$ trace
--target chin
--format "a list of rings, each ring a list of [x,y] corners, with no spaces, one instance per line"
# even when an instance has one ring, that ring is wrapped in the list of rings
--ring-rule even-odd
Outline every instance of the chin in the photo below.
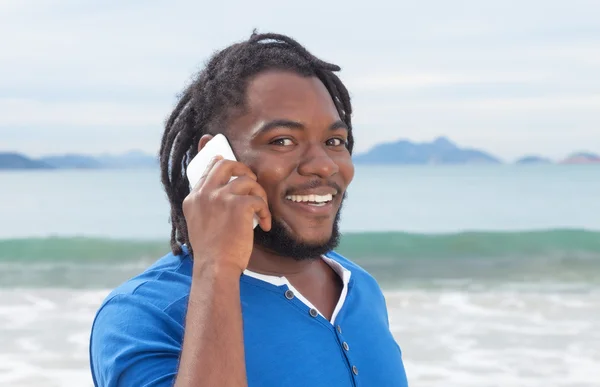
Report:
[[[326,243],[331,239],[332,235],[332,231],[333,225],[331,225],[327,228],[318,229],[302,230],[305,232],[299,233],[295,233],[290,230],[290,235],[300,243],[308,245],[320,245]]]
[[[264,232],[259,226],[255,230],[255,243],[280,255],[290,257],[297,260],[314,259],[332,250],[338,246],[340,235],[338,226],[339,220],[339,212],[334,221],[317,222],[319,224],[303,224],[297,221],[288,223],[283,219],[279,219],[273,216],[272,229],[268,232]]]

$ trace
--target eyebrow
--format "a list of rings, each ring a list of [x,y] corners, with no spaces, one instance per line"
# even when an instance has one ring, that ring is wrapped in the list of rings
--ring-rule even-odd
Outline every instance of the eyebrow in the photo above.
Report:
[[[297,130],[302,130],[306,127],[302,123],[295,121],[284,119],[277,119],[265,123],[260,126],[254,133],[253,137],[266,133],[276,128],[280,128],[282,127]],[[348,130],[348,126],[341,120],[339,120],[330,125],[329,130],[333,130],[342,129]]]

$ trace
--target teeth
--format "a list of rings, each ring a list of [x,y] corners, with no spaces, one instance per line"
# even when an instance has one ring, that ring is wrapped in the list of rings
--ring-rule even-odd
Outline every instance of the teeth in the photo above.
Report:
[[[287,199],[296,202],[302,202],[321,203],[325,203],[331,201],[333,197],[334,196],[330,194],[324,195],[314,195],[310,194],[312,195],[290,195],[285,198]]]

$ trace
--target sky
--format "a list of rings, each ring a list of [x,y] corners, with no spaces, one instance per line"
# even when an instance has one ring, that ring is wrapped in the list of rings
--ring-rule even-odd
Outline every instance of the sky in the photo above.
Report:
[[[353,117],[356,153],[366,151],[378,143],[402,139],[423,142],[445,135],[461,146],[480,148],[508,161],[530,153],[560,160],[575,151],[600,152],[600,1],[593,0],[454,0],[294,1],[158,1],[0,0],[0,151],[18,151],[33,156],[60,153],[118,153],[134,149],[156,153],[165,121],[180,93],[213,52],[250,36],[252,30],[289,34],[320,58],[343,67],[339,75],[350,91],[355,112]]]

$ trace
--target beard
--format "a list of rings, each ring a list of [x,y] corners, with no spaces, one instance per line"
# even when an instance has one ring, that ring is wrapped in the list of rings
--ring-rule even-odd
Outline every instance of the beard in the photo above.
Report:
[[[257,226],[254,231],[254,242],[260,246],[279,255],[292,258],[298,261],[316,259],[335,248],[339,245],[340,239],[339,222],[343,203],[346,197],[345,192],[334,220],[330,237],[323,242],[309,243],[301,240],[288,229],[280,219],[273,217],[271,230],[266,232]]]

